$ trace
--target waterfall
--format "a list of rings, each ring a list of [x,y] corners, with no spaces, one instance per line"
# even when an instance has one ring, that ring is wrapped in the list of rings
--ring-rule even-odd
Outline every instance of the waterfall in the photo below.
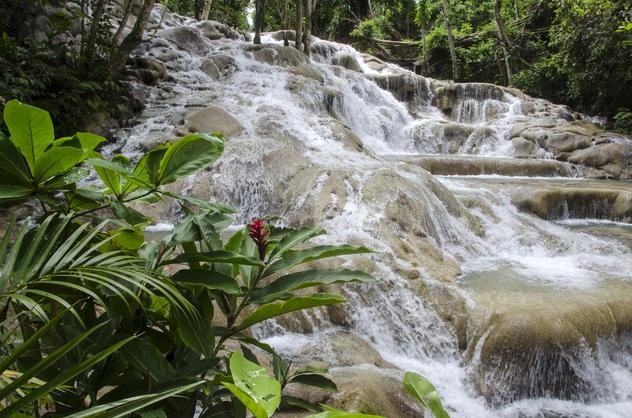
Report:
[[[175,31],[187,27],[187,37],[181,41],[205,46],[197,52],[178,43],[161,28],[140,53],[153,57],[161,47],[175,54],[164,62],[170,78],[148,89],[148,105],[134,126],[117,132],[118,141],[105,150],[110,153],[124,153],[132,158],[151,145],[170,138],[191,113],[212,105],[225,110],[239,122],[242,132],[226,139],[225,153],[212,170],[186,180],[183,192],[229,204],[240,210],[240,221],[269,213],[292,225],[317,224],[330,232],[321,242],[360,242],[376,250],[375,256],[345,258],[341,264],[370,271],[379,281],[373,286],[349,286],[344,289],[349,301],[344,308],[328,308],[267,323],[257,329],[258,335],[286,356],[316,360],[335,367],[358,366],[350,352],[356,343],[368,346],[363,361],[401,377],[405,370],[421,372],[436,385],[452,417],[626,416],[632,405],[632,357],[625,299],[632,294],[632,232],[627,224],[591,219],[569,224],[569,218],[604,218],[616,202],[565,200],[541,218],[516,208],[516,193],[559,187],[583,180],[564,177],[576,172],[556,161],[540,161],[517,176],[507,177],[519,163],[513,157],[518,131],[537,137],[535,128],[518,129],[524,124],[544,120],[550,127],[569,118],[567,109],[489,84],[456,84],[423,78],[389,64],[371,61],[350,46],[315,39],[311,63],[302,62],[272,34],[265,34],[261,49],[253,49],[242,39],[208,39],[192,19],[166,19]],[[511,325],[530,317],[543,322],[547,315],[563,329],[540,335],[531,328],[536,351],[520,350],[529,340],[512,342],[502,336],[515,337]],[[421,156],[436,166],[450,164],[457,174],[465,174],[493,161],[494,175],[433,176],[411,158]],[[221,75],[205,73],[204,65],[220,55],[229,64]],[[552,157],[544,136],[533,139],[532,157]],[[180,215],[175,207],[162,210],[160,221],[170,222]],[[583,312],[593,312],[601,321],[582,329]],[[605,305],[613,310],[610,318],[600,309]],[[574,345],[571,337],[581,334],[581,344]],[[620,185],[618,194],[629,192],[629,186]]]

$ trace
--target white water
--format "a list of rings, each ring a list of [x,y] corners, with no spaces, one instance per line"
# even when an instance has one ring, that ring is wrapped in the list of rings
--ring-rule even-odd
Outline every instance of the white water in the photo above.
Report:
[[[313,56],[314,63],[324,75],[325,84],[340,91],[330,110],[325,107],[325,95],[317,83],[305,83],[292,91],[286,87],[294,81],[288,69],[261,63],[243,50],[244,43],[232,40],[206,41],[209,56],[218,52],[235,58],[234,74],[215,81],[199,70],[201,57],[178,50],[178,59],[166,65],[173,81],[163,83],[166,88],[150,88],[149,104],[136,126],[119,133],[123,140],[109,150],[137,156],[147,137],[170,139],[175,121],[193,106],[218,105],[237,117],[245,128],[241,137],[229,140],[217,174],[213,178],[212,195],[239,208],[242,220],[270,211],[276,185],[262,163],[264,157],[274,154],[276,145],[269,136],[288,138],[309,162],[334,170],[354,169],[346,184],[347,200],[332,194],[328,203],[331,215],[320,223],[331,233],[327,239],[334,242],[360,241],[386,255],[391,251],[377,232],[385,214],[363,202],[363,186],[373,171],[387,166],[412,183],[421,181],[418,177],[378,158],[387,154],[448,153],[511,157],[512,145],[504,136],[514,123],[539,114],[524,115],[521,100],[505,92],[495,99],[477,89],[463,89],[450,117],[431,105],[433,80],[425,80],[429,92],[411,109],[363,75],[352,71],[335,69],[329,65],[336,54],[347,53],[357,58],[366,74],[376,74],[350,46],[323,41],[315,43],[326,54]],[[371,344],[384,359],[402,370],[418,371],[435,383],[452,417],[508,417],[523,416],[624,417],[632,410],[632,360],[625,352],[600,350],[576,368],[598,379],[603,389],[584,402],[549,399],[527,399],[491,408],[470,383],[474,363],[468,363],[459,350],[455,331],[421,298],[406,280],[378,255],[373,258],[378,283],[373,286],[351,286],[347,287],[349,321],[353,332]],[[463,287],[454,288],[473,306],[466,278],[499,273],[517,286],[559,289],[590,289],[606,280],[631,280],[632,250],[615,239],[595,235],[521,213],[511,205],[507,190],[457,178],[445,177],[439,179],[460,201],[475,202],[467,207],[484,231],[484,238],[474,233],[462,219],[452,214],[432,192],[423,197],[431,211],[422,215],[437,246],[461,264]],[[318,312],[307,320],[316,330],[309,334],[288,332],[274,322],[259,329],[260,335],[284,354],[293,357],[309,346],[321,346],[322,361],[335,360],[335,353],[327,345],[327,336],[339,330]],[[376,156],[349,150],[336,140],[331,127],[332,116],[348,126]],[[328,179],[325,175],[283,214],[291,222],[311,196],[317,196]],[[446,141],[445,130],[456,125],[472,131],[464,143]],[[444,286],[418,267],[426,286],[431,288]],[[390,65],[381,74],[402,73]],[[238,146],[249,143],[248,153]],[[193,177],[188,183],[191,188],[197,180]],[[161,230],[167,226],[160,224],[154,229]]]

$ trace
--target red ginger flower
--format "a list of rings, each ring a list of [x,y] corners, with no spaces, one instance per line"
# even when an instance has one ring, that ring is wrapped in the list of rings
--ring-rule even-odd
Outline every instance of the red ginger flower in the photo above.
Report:
[[[251,222],[248,225],[249,234],[250,238],[254,241],[257,246],[259,253],[260,259],[263,260],[266,253],[266,249],[268,242],[265,237],[269,234],[269,230],[266,227],[266,220],[259,218],[253,218]]]

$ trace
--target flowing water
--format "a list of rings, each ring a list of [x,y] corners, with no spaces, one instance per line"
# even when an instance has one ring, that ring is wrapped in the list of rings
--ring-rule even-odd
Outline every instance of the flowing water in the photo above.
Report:
[[[553,322],[560,310],[612,302],[613,295],[632,296],[632,233],[629,224],[601,219],[581,219],[567,207],[548,221],[518,210],[512,203],[512,192],[521,187],[584,187],[589,180],[566,177],[507,177],[495,175],[437,176],[430,180],[404,167],[405,157],[435,158],[437,154],[466,156],[475,163],[484,158],[511,158],[513,149],[505,135],[516,123],[537,118],[565,118],[567,110],[539,100],[526,101],[508,92],[483,85],[458,85],[454,105],[448,112],[434,105],[439,82],[418,77],[391,66],[375,72],[351,46],[316,40],[312,62],[323,76],[323,85],[292,74],[291,68],[257,61],[243,41],[222,39],[211,41],[198,34],[204,48],[196,53],[179,50],[158,31],[155,38],[178,55],[166,64],[170,79],[149,90],[148,105],[135,126],[119,132],[120,141],[108,150],[135,156],[152,141],[171,138],[173,129],[186,112],[209,105],[219,106],[235,116],[244,127],[243,134],[227,141],[226,150],[210,183],[210,196],[238,207],[241,221],[281,207],[288,223],[300,222],[306,202],[320,198],[325,215],[316,220],[331,233],[326,239],[335,242],[361,241],[380,253],[372,258],[375,286],[348,286],[347,327],[373,347],[387,362],[401,369],[420,372],[435,384],[453,417],[625,417],[632,411],[632,341],[624,333],[616,338],[603,338],[564,354],[566,369],[559,372],[581,377],[582,384],[549,392],[545,389],[553,363],[539,364],[539,356],[529,361],[529,382],[520,381],[521,369],[510,366],[491,372],[482,363],[486,338],[493,330],[489,318],[507,313],[528,318],[534,310],[541,315],[549,310]],[[385,169],[416,190],[425,212],[409,214],[412,223],[423,224],[429,242],[462,269],[456,284],[446,284],[413,262],[397,260],[418,273],[429,290],[449,287],[464,302],[469,313],[466,351],[455,330],[384,255],[394,250],[378,229],[387,221],[386,208],[366,203],[373,174]],[[338,354],[328,341],[341,328],[331,323],[324,311],[304,318],[310,329],[292,329],[282,322],[266,324],[258,334],[285,355],[295,356],[312,346],[322,347],[313,356],[335,365]],[[274,196],[286,186],[275,184],[281,178],[289,184],[306,171],[292,172],[293,163],[307,169],[322,168],[324,174],[294,195],[297,200],[279,205]],[[229,72],[217,80],[199,70],[203,58],[216,54],[228,55],[234,60]],[[277,137],[296,149],[304,160],[280,162],[273,173],[263,161],[278,151]],[[341,122],[360,138],[363,152],[344,146],[336,137],[334,121]],[[365,74],[330,65],[343,53],[357,60]],[[393,82],[412,84],[405,104],[393,91]],[[193,21],[169,15],[164,26],[195,26]],[[332,173],[344,172],[338,192],[327,193]],[[468,217],[459,216],[435,190],[443,190]],[[199,187],[200,179],[193,177],[185,185],[185,192]],[[600,216],[599,206],[583,215]],[[283,44],[266,35],[263,42]],[[618,184],[623,190],[632,191],[630,184]],[[541,148],[538,157],[551,157]]]

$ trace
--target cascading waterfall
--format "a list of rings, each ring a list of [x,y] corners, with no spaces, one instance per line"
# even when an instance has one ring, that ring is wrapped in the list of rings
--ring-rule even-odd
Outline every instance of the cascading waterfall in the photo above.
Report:
[[[330,341],[345,328],[371,345],[385,361],[402,370],[419,371],[435,383],[453,417],[576,416],[624,417],[632,406],[632,340],[626,335],[586,342],[582,353],[569,354],[565,366],[587,383],[584,387],[568,387],[565,399],[555,399],[556,393],[536,389],[543,384],[535,371],[524,393],[503,393],[490,379],[501,376],[510,392],[518,372],[511,362],[501,370],[487,373],[487,343],[498,326],[492,313],[510,309],[512,303],[528,303],[528,296],[561,295],[565,304],[574,294],[582,304],[594,288],[596,294],[628,290],[624,282],[632,278],[632,248],[625,239],[572,225],[550,222],[520,211],[511,204],[512,185],[479,176],[434,178],[422,170],[382,157],[406,154],[453,154],[511,156],[513,147],[506,134],[518,122],[567,112],[554,107],[525,109],[523,99],[490,85],[446,85],[409,74],[389,64],[378,72],[352,47],[322,40],[313,41],[314,56],[310,65],[322,78],[322,83],[297,75],[292,65],[283,67],[264,62],[246,49],[245,41],[204,38],[193,20],[174,16],[164,20],[172,28],[187,27],[204,46],[203,52],[186,51],[158,30],[154,43],[173,50],[178,56],[165,64],[172,79],[148,90],[148,105],[135,126],[118,132],[120,140],[106,150],[134,156],[157,141],[168,139],[172,130],[193,110],[216,105],[236,117],[244,130],[226,141],[226,153],[206,178],[191,177],[183,186],[183,192],[202,194],[239,208],[241,220],[275,211],[291,223],[316,221],[331,233],[326,239],[337,242],[361,242],[379,252],[370,259],[371,271],[380,281],[374,287],[348,286],[344,325],[332,320],[332,313],[322,310],[296,321],[267,323],[258,329],[259,335],[285,355],[296,356],[313,346],[320,346],[317,360],[336,365],[340,355]],[[438,266],[461,266],[457,284],[441,282],[432,268],[415,262],[416,248],[404,248],[410,243],[438,253]],[[231,57],[232,63],[227,75],[212,78],[200,69],[204,58],[220,54]],[[459,307],[470,316],[461,332],[433,298],[447,293],[447,310]],[[342,54],[356,60],[362,73],[335,66]],[[359,138],[361,151],[340,140],[342,131],[347,139]],[[294,201],[278,203],[278,193],[287,193]],[[264,35],[264,43],[283,44],[272,36]],[[275,156],[285,151],[291,156],[276,162]],[[374,186],[381,174],[385,186]],[[554,218],[569,218],[563,210]],[[152,47],[141,52],[152,56]],[[515,181],[538,182],[536,178]],[[438,91],[453,88],[447,95]]]

